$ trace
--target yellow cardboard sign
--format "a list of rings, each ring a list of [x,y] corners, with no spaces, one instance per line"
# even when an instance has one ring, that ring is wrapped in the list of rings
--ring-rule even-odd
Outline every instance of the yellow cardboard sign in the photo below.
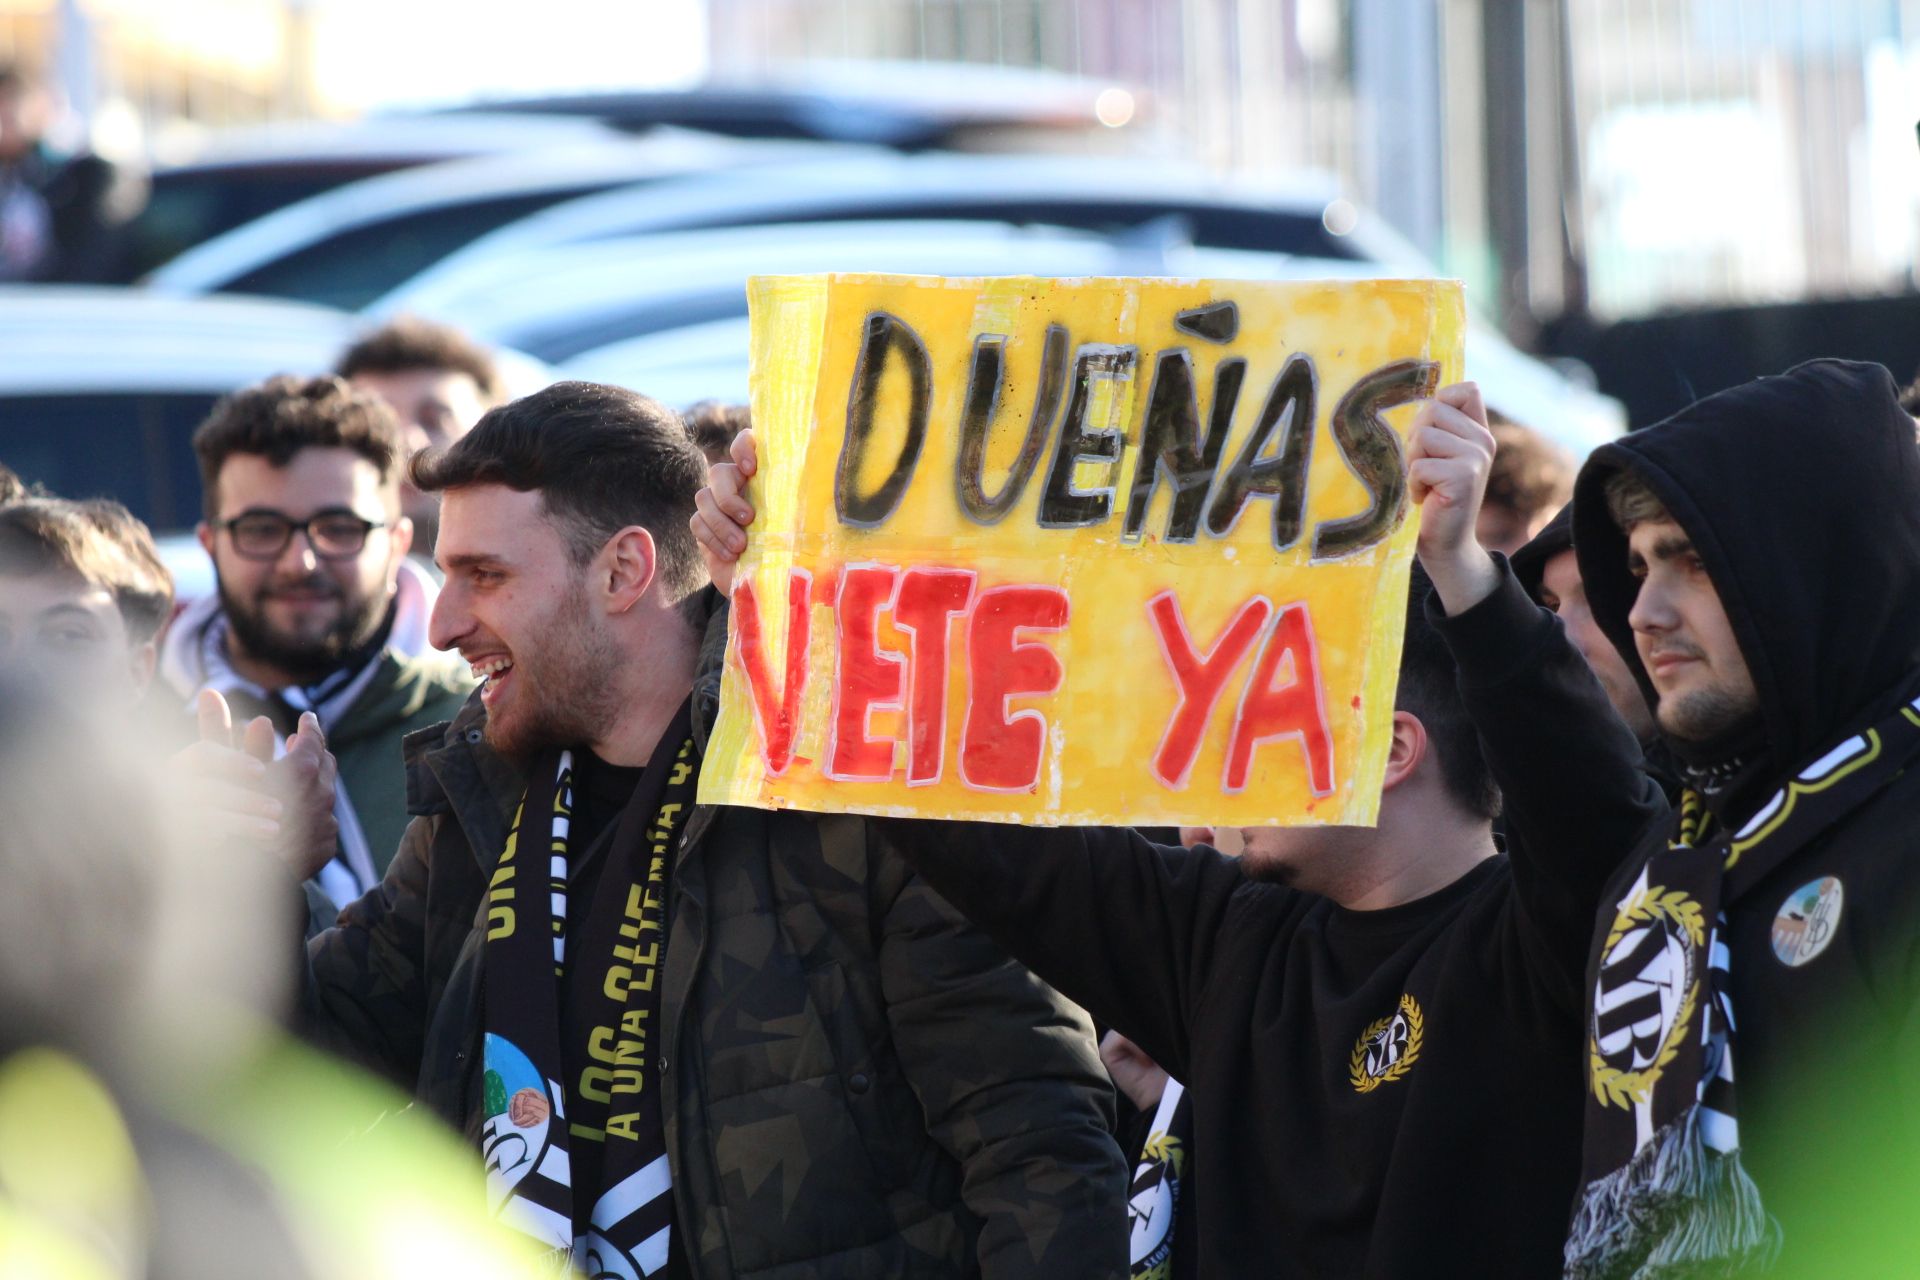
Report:
[[[1402,438],[1415,401],[1460,376],[1464,308],[1455,281],[1266,283],[1140,279],[941,278],[837,275],[752,280],[752,411],[761,468],[749,494],[759,513],[737,575],[721,713],[708,747],[698,798],[710,803],[1053,824],[1372,824],[1378,811],[1413,545]]]

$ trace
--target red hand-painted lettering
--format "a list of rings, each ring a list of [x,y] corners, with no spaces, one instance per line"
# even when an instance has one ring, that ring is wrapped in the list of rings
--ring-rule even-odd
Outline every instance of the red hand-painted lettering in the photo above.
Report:
[[[908,785],[928,785],[939,781],[943,773],[947,717],[949,631],[952,617],[965,613],[972,601],[977,574],[968,570],[916,567],[908,570],[901,582],[894,610],[894,626],[910,636],[907,708],[909,746]]]
[[[899,655],[878,649],[878,614],[893,600],[900,573],[898,566],[869,564],[849,566],[842,572],[836,604],[838,671],[827,772],[833,779],[845,781],[887,781],[892,777],[896,738],[870,738],[869,719],[873,709],[899,709],[904,685],[904,663]]]
[[[961,770],[963,783],[974,789],[1012,792],[1033,790],[1038,785],[1046,738],[1046,718],[1031,708],[1008,717],[1008,705],[1014,697],[1045,696],[1059,689],[1064,673],[1058,657],[1044,645],[1020,640],[1022,631],[1058,631],[1067,625],[1070,608],[1065,590],[1036,584],[996,587],[979,595],[969,625],[970,698],[962,733]]]
[[[1325,714],[1318,667],[1316,642],[1307,605],[1303,602],[1286,606],[1278,613],[1257,657],[1234,723],[1223,781],[1226,791],[1243,791],[1249,778],[1254,748],[1262,743],[1291,737],[1298,738],[1307,765],[1310,789],[1317,796],[1329,795],[1334,787],[1332,740]],[[1288,679],[1276,689],[1273,683],[1284,659],[1287,663]]]
[[[799,711],[808,676],[811,610],[811,573],[797,567],[790,572],[788,623],[784,680],[777,694],[772,687],[761,617],[751,579],[743,579],[735,586],[732,598],[739,656],[752,694],[752,702],[761,737],[763,758],[768,774],[780,776],[791,764],[798,728]]]
[[[1151,765],[1155,776],[1166,787],[1180,789],[1186,785],[1211,717],[1225,685],[1263,629],[1273,607],[1265,597],[1256,596],[1242,604],[1204,655],[1197,654],[1173,591],[1165,591],[1148,601],[1149,615],[1181,696]]]

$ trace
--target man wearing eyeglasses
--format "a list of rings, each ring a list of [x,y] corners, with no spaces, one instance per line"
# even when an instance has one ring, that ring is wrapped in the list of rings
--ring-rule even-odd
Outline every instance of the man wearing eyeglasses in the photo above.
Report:
[[[283,375],[223,399],[194,435],[207,513],[197,532],[216,567],[218,596],[193,603],[175,622],[160,657],[162,678],[190,705],[204,689],[222,694],[236,718],[266,716],[281,740],[297,732],[301,714],[313,712],[339,765],[334,814],[339,830],[339,855],[318,874],[319,885],[335,903],[352,902],[380,880],[408,822],[399,742],[408,732],[453,718],[473,684],[462,662],[430,648],[426,631],[435,589],[431,578],[407,560],[413,529],[400,510],[400,481],[406,453],[401,427],[385,402],[334,377],[305,379]]]

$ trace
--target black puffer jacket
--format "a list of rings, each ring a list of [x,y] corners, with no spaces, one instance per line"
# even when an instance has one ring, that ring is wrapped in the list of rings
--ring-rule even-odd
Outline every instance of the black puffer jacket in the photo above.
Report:
[[[1075,1277],[1125,1273],[1127,1168],[1109,1133],[1111,1090],[1083,1013],[1006,956],[854,818],[701,806],[690,818],[674,863],[663,979],[662,1099],[679,1237],[697,1277]],[[511,763],[486,745],[477,695],[451,724],[409,736],[407,751],[412,825],[384,881],[311,945],[310,1010],[332,1040],[394,1076],[470,1136],[478,1133],[485,890],[525,784]],[[703,743],[716,698],[724,621],[709,628],[705,683],[695,697],[695,735]]]

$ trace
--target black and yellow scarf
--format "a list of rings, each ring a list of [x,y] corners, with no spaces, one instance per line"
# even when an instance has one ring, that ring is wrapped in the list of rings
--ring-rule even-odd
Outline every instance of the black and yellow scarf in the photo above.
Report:
[[[491,1209],[501,1221],[534,1237],[590,1274],[653,1275],[667,1265],[672,1214],[671,1179],[656,1089],[661,1038],[660,985],[667,913],[666,890],[676,840],[694,804],[696,764],[689,705],[683,705],[650,759],[635,794],[617,820],[594,900],[570,941],[567,928],[569,882],[585,849],[572,849],[573,753],[545,757],[535,766],[491,880],[486,902],[483,1148]],[[600,1176],[578,1191],[594,1198],[589,1212],[576,1205],[575,1161],[597,1151]]]
[[[1641,867],[1596,943],[1587,1027],[1588,1063],[1582,1194],[1565,1251],[1566,1277],[1582,1280],[1728,1275],[1765,1262],[1778,1250],[1778,1229],[1741,1164],[1733,1065],[1735,1018],[1731,1007],[1725,907],[1876,794],[1920,756],[1920,699],[1901,704],[1805,767],[1736,831],[1720,828],[1696,791],[1683,795],[1677,834]]]

